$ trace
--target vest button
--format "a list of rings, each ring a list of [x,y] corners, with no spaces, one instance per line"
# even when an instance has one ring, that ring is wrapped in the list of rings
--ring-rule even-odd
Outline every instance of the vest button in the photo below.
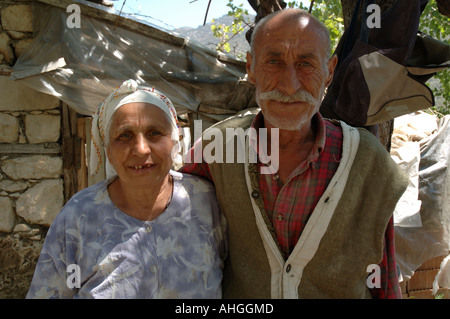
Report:
[[[277,220],[280,221],[282,221],[284,218],[282,214],[278,214],[277,216]]]
[[[289,273],[291,269],[291,265],[289,263],[286,267],[286,272]]]
[[[260,197],[260,193],[256,190],[252,191],[251,195],[254,199],[258,199]]]

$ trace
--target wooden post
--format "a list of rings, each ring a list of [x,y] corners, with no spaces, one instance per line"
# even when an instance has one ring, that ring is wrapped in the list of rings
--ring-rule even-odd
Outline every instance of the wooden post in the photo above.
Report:
[[[63,103],[62,108],[62,147],[63,169],[64,193],[66,203],[74,194],[88,186],[88,176],[86,160],[86,129],[85,118],[69,107],[67,104]]]
[[[78,182],[77,186],[77,190],[79,191],[87,187],[88,183],[86,157],[86,140],[85,121],[85,117],[77,117],[77,127],[76,150],[76,154],[77,182]]]
[[[73,143],[71,125],[70,117],[71,113],[69,108],[67,104],[63,103],[62,106],[62,148],[63,170],[64,197],[66,203],[76,192],[76,180],[77,176],[73,173],[74,160]]]

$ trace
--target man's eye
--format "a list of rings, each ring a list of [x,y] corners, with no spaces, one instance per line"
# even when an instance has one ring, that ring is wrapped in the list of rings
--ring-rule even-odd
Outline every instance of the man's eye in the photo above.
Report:
[[[278,60],[276,59],[270,59],[269,61],[268,59],[268,64],[277,64],[278,62]]]
[[[299,65],[301,67],[310,67],[313,65],[309,62],[305,62],[307,61],[304,62],[300,62]]]

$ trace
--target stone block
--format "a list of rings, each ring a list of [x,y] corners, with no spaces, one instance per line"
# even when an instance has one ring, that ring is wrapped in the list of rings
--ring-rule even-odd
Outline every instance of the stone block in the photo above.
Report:
[[[15,117],[8,114],[0,113],[0,143],[16,143],[18,139],[19,135],[19,122],[18,118]]]
[[[8,197],[6,197],[0,196],[0,232],[6,232],[8,233],[12,231],[14,227],[15,221],[15,215],[14,210],[12,204],[12,200]]]
[[[25,156],[14,158],[8,158],[0,161],[0,165],[4,174],[8,176],[11,180],[30,179],[57,178],[61,177],[63,170],[63,163],[61,158],[42,155],[35,155],[31,156]]]
[[[37,115],[26,115],[24,120],[25,128],[25,134],[30,144],[34,144],[52,142],[58,142],[60,135],[60,116],[49,115],[45,114],[41,114]]]
[[[15,226],[13,231],[16,233],[17,232],[27,232],[31,230],[31,227],[26,224],[20,223],[22,224],[18,224]]]
[[[17,40],[23,39],[29,36],[25,33],[16,31],[9,31],[7,32],[10,37]]]
[[[15,55],[18,58],[27,48],[31,43],[32,41],[32,39],[24,39],[17,41],[18,42],[14,45]]]
[[[25,219],[26,222],[30,224],[38,224],[40,225],[49,226],[53,220],[62,208],[64,200],[63,197],[63,183],[61,179],[53,179],[51,180],[44,180],[31,187],[18,198],[16,202],[16,211],[17,215]]]
[[[32,238],[32,239],[36,238],[40,238],[40,230],[37,228],[32,228],[26,224],[19,224],[14,227],[13,232],[18,234],[20,237],[25,238]],[[37,236],[39,237],[34,237]]]
[[[59,101],[56,97],[39,92],[17,81],[10,80],[8,76],[0,76],[0,111],[22,111],[45,110],[50,110],[59,107]]]
[[[1,16],[2,26],[4,30],[18,31],[27,32],[33,32],[33,18],[31,5],[20,4],[16,5],[9,6],[1,10]]]
[[[10,37],[5,33],[0,33],[0,54],[2,54],[4,58],[7,63],[12,63],[14,59],[14,53],[12,48],[10,44]]]
[[[20,192],[25,190],[28,188],[28,184],[26,182],[20,181],[15,181],[6,179],[0,181],[0,189],[1,191],[5,191],[9,193]]]

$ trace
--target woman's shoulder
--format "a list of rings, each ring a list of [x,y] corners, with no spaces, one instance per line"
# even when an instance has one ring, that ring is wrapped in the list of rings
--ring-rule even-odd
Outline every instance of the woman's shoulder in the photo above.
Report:
[[[73,218],[77,215],[83,214],[93,210],[98,210],[98,207],[105,204],[109,204],[110,200],[107,188],[108,181],[104,180],[79,191],[70,198],[67,202],[62,209],[59,214],[60,215],[68,217],[72,216]]]
[[[68,203],[72,202],[76,202],[80,200],[80,199],[84,199],[90,197],[95,197],[98,193],[107,192],[107,187],[109,183],[109,181],[108,180],[104,180],[85,188],[79,191],[71,197]]]
[[[185,173],[177,172],[170,172],[174,179],[173,207],[184,214],[189,211],[191,216],[195,215],[198,220],[208,224],[210,224],[213,219],[215,223],[219,223],[220,209],[214,186],[210,181],[202,177]]]
[[[205,178],[195,175],[174,171],[170,171],[171,176],[176,180],[180,182],[183,185],[188,187],[190,186],[196,190],[198,192],[215,192],[214,185],[209,181]]]

